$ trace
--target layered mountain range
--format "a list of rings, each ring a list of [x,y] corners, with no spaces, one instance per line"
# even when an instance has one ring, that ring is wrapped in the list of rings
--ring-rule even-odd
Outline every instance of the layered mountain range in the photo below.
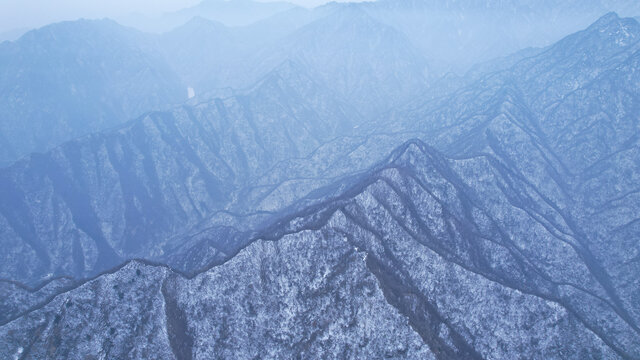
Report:
[[[254,183],[253,179],[284,159],[306,156],[321,144],[352,130],[358,114],[304,74],[292,63],[285,63],[245,94],[192,106],[184,106],[168,112],[153,112],[113,130],[77,139],[45,154],[35,154],[1,171],[2,242],[3,246],[2,277],[30,281],[48,274],[84,276],[105,270],[128,258],[149,258],[163,253],[162,248],[171,237],[178,235],[220,210],[230,210],[235,203],[243,211],[251,210],[251,203],[238,192]]]
[[[44,152],[76,137],[112,128],[151,110],[165,110],[187,100],[188,95],[210,100],[233,92],[223,90],[231,88],[240,93],[246,92],[281,64],[294,61],[318,82],[354,105],[356,109],[368,117],[403,102],[426,86],[428,77],[426,60],[416,52],[403,34],[371,18],[364,11],[347,8],[319,9],[313,12],[292,10],[248,26],[232,28],[201,18],[195,18],[179,28],[161,35],[145,34],[108,20],[82,20],[51,25],[28,33],[15,42],[4,42],[0,47],[0,56],[2,87],[0,91],[0,163],[9,163],[35,151]],[[327,34],[327,27],[335,30]]]
[[[373,15],[350,7],[304,27],[284,43],[293,43],[327,24],[340,28],[344,43],[311,35],[316,45],[360,55],[395,49],[388,57],[357,59],[373,63],[370,71],[339,73],[350,66],[350,58],[314,56],[328,50],[289,47],[295,56],[273,56],[278,65],[255,85],[226,97],[201,99],[168,111],[155,111],[116,128],[70,141],[45,154],[33,154],[0,172],[2,276],[36,285],[45,274],[95,276],[89,280],[54,279],[33,288],[12,282],[1,282],[3,313],[0,323],[0,354],[8,358],[264,358],[591,359],[640,359],[640,190],[639,98],[640,23],[609,13],[592,25],[546,48],[526,51],[479,66],[464,77],[440,79],[441,93],[423,77],[425,64],[399,31],[379,24]],[[364,25],[377,29],[362,49],[345,47],[359,38]],[[418,79],[417,83],[388,81],[383,71],[400,79]],[[414,96],[403,96],[397,89],[410,89]],[[384,94],[400,95],[383,103]],[[387,86],[377,96],[375,84]]]
[[[394,0],[348,4],[333,3],[309,10],[282,3],[213,0],[169,16],[171,24],[162,34],[148,34],[105,20],[85,20],[55,24],[31,31],[15,41],[0,44],[0,164],[7,165],[35,151],[44,152],[76,137],[111,128],[151,110],[164,110],[193,96],[207,99],[249,88],[284,61],[294,61],[305,67],[314,78],[351,103],[366,117],[374,117],[404,103],[420,92],[438,93],[452,84],[438,80],[441,75],[451,71],[462,74],[475,65],[530,47],[543,47],[587,26],[607,11],[617,11],[626,16],[640,13],[637,1],[494,1],[404,1]],[[217,21],[236,18],[223,24]]]
[[[263,29],[272,29],[276,26],[272,20],[255,24],[247,28],[230,29],[210,21],[197,18],[164,36],[169,58],[183,76],[199,93],[211,91],[221,87],[246,88],[285,61],[293,61],[304,67],[312,77],[350,103],[366,117],[372,117],[407,101],[411,97],[425,89],[431,79],[427,62],[405,35],[395,29],[376,20],[358,7],[345,6],[334,9],[319,9],[312,13],[286,13],[294,19],[303,18],[300,22],[294,21],[285,25],[283,30],[271,33]],[[204,43],[202,34],[211,34]]]
[[[517,0],[513,1],[443,0],[412,0],[408,1],[383,0],[365,3],[362,5],[373,17],[403,32],[438,71],[464,71],[480,61],[487,61],[500,56],[504,56],[528,47],[541,47],[550,45],[568,34],[587,27],[605,13],[614,11],[624,16],[636,16],[640,9],[640,5],[634,0],[610,1],[593,0],[583,1],[572,0],[566,1],[549,0],[541,1]]]

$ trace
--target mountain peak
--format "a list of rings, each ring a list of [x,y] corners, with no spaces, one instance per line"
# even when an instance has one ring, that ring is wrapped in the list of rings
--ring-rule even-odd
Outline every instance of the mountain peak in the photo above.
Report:
[[[601,17],[590,26],[587,29],[587,31],[595,31],[604,32],[608,30],[616,29],[622,26],[625,20],[632,20],[630,19],[626,19],[622,18],[615,12],[609,12]]]
[[[302,66],[296,62],[290,59],[286,59],[279,65],[274,69],[274,73],[275,72],[282,75],[287,74],[303,72],[304,71]]]
[[[601,17],[589,27],[586,31],[597,31],[601,33],[617,34],[621,31],[623,31],[624,35],[633,35],[639,31],[640,26],[637,20],[633,18],[621,18],[616,12],[609,12]]]
[[[184,26],[218,26],[225,27],[222,23],[197,15],[191,18]]]
[[[53,23],[27,32],[14,43],[21,44],[29,44],[37,46],[51,46],[55,49],[60,49],[60,45],[65,46],[78,42],[89,43],[96,41],[123,41],[129,44],[147,41],[148,35],[134,28],[122,25],[114,20],[108,18],[96,19],[89,19],[81,18],[76,20]]]
[[[417,163],[438,163],[444,160],[443,156],[436,150],[418,138],[414,138],[407,141],[402,145],[394,150],[388,159],[385,163],[392,166],[408,166],[413,167]]]
[[[200,16],[194,16],[187,22],[183,25],[173,30],[172,33],[182,31],[196,31],[219,32],[226,32],[228,28],[223,24],[217,21],[213,20]]]
[[[616,12],[609,12],[598,19],[592,26],[593,27],[599,27],[613,23],[618,21],[621,19]]]
[[[577,33],[568,36],[551,47],[555,53],[559,54],[564,57],[574,58],[576,56],[605,59],[620,52],[620,48],[629,46],[635,43],[637,39],[640,39],[640,24],[634,18],[620,18],[615,12],[610,12],[603,16],[586,29]]]
[[[256,89],[273,86],[275,83],[279,83],[284,80],[288,83],[292,82],[298,82],[303,81],[307,83],[312,83],[313,81],[306,73],[305,69],[298,63],[290,59],[286,59],[263,77],[252,89]]]

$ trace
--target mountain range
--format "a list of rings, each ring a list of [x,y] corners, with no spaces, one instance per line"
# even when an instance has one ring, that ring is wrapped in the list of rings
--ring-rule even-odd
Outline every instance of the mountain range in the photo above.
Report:
[[[571,33],[581,30],[597,20],[604,13],[614,11],[624,16],[636,16],[640,11],[638,2],[631,0],[609,1],[594,0],[582,1],[559,1],[555,0],[541,1],[518,0],[514,1],[442,0],[412,0],[408,1],[380,0],[360,5],[375,18],[399,30],[409,37],[415,47],[420,50],[422,55],[430,61],[434,69],[441,72],[453,71],[458,72],[465,71],[480,61],[487,61],[497,57],[508,55],[527,47],[544,47],[550,45]]]
[[[2,276],[27,283],[0,281],[1,300],[0,354],[8,358],[381,358],[473,359],[524,358],[547,359],[640,359],[640,202],[637,181],[640,176],[639,111],[640,23],[610,12],[585,29],[544,48],[531,49],[479,65],[465,76],[437,79],[428,72],[428,62],[408,36],[358,6],[333,4],[340,9],[299,28],[260,55],[273,70],[255,69],[256,84],[222,97],[200,97],[168,110],[151,112],[115,128],[73,140],[43,154],[33,154],[0,171],[0,242],[3,246]],[[199,20],[187,26],[217,28]],[[359,6],[387,6],[398,3],[382,2]],[[89,278],[74,281],[61,275]]]
[[[2,241],[5,247],[2,264],[3,277],[30,281],[50,274],[84,276],[116,266],[122,259],[137,257],[147,258],[163,252],[162,247],[169,238],[180,234],[218,211],[227,210],[234,204],[247,212],[252,204],[236,193],[252,184],[252,180],[281,160],[308,155],[319,145],[341,134],[347,134],[359,119],[357,113],[307,76],[294,63],[284,63],[245,94],[191,106],[183,106],[167,112],[152,112],[112,130],[73,140],[45,154],[35,154],[1,171]]]
[[[0,43],[0,106],[0,164],[7,165],[33,152],[45,152],[76,137],[108,129],[152,110],[165,110],[194,96],[209,99],[238,90],[246,90],[284,61],[293,61],[304,67],[314,79],[346,99],[365,117],[374,117],[405,103],[419,93],[437,95],[458,82],[440,81],[441,76],[453,72],[459,77],[478,64],[509,55],[524,48],[543,47],[587,26],[608,10],[635,16],[640,10],[637,1],[503,1],[407,1],[391,0],[347,4],[332,3],[310,10],[285,3],[211,0],[181,12],[158,34],[148,34],[105,20],[83,20],[50,25],[29,32],[17,40]],[[242,21],[230,22],[242,9],[246,10]]]

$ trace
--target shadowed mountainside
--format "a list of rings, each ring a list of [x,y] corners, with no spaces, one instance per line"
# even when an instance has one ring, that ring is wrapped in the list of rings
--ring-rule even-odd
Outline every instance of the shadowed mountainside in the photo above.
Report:
[[[279,357],[370,356],[381,353],[401,358],[497,358],[527,356],[538,358],[639,358],[638,304],[603,279],[585,252],[566,215],[540,197],[539,191],[491,155],[455,160],[448,159],[416,140],[402,147],[347,192],[277,223],[227,262],[188,279],[167,269],[135,262],[69,291],[0,328],[4,340],[0,349],[6,355],[19,353],[27,357],[138,356],[157,355],[170,358],[250,357],[262,354]],[[632,273],[627,273],[623,281],[636,281]]]
[[[308,154],[321,144],[341,134],[349,133],[359,115],[303,73],[295,64],[288,62],[278,68],[245,94],[163,112],[153,112],[113,130],[95,134],[69,142],[45,154],[35,154],[0,172],[0,219],[3,248],[2,277],[33,281],[49,273],[82,276],[110,268],[126,258],[149,257],[161,254],[166,240],[240,199],[235,192],[252,183],[252,179],[281,160]]]

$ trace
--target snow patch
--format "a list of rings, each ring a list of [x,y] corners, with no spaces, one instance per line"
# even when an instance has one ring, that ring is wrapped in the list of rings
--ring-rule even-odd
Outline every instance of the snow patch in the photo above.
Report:
[[[17,350],[17,351],[13,358],[15,359],[13,360],[18,360],[21,356],[24,350],[23,347],[19,347]]]

